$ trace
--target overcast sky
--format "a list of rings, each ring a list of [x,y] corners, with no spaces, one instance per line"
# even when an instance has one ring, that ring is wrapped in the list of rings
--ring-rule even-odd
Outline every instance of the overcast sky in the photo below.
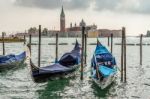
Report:
[[[142,33],[145,34],[148,29],[150,29],[150,0],[0,0],[0,32],[4,31],[8,33],[21,32],[26,30],[24,29],[27,29],[32,26],[37,26],[37,28],[40,23],[43,27],[47,27],[49,29],[59,29],[59,20],[61,8],[62,4],[64,7],[66,18],[66,26],[68,27],[70,26],[70,22],[79,24],[79,23],[82,19],[83,18],[88,25],[92,24],[96,24],[100,29],[104,28],[111,29],[121,29],[123,25],[124,26],[126,27],[127,33],[129,35],[138,35]]]

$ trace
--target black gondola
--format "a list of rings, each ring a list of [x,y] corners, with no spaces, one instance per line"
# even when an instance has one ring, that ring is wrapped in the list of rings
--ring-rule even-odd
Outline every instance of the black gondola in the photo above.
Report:
[[[72,51],[64,54],[60,59],[59,61],[51,65],[46,66],[42,67],[35,66],[32,61],[30,56],[30,59],[31,73],[34,81],[37,82],[42,82],[50,79],[51,80],[58,78],[69,77],[67,76],[72,76],[79,67],[81,54],[80,51],[80,47],[78,41],[76,41],[76,43]]]

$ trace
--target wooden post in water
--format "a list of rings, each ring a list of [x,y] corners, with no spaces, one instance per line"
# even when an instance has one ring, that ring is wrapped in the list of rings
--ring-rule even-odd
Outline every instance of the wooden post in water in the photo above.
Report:
[[[123,26],[122,31],[122,38],[121,51],[121,82],[123,82],[123,71],[124,63],[123,65],[124,61],[124,36],[125,28]]]
[[[142,65],[142,44],[143,46],[142,42],[143,34],[141,34],[140,39],[140,65]]]
[[[126,84],[126,29],[124,27],[124,81]]]
[[[84,56],[85,60],[84,58],[84,64],[87,64],[87,34],[85,32],[84,36],[85,34],[85,56],[84,54],[85,58]]]
[[[3,31],[2,34],[2,39],[3,51],[3,55],[5,55],[5,48],[4,37],[5,33]]]
[[[58,62],[58,33],[56,33],[56,57],[55,62]]]
[[[29,38],[29,48],[31,54],[31,41],[32,37],[30,33]]]
[[[111,53],[113,53],[113,34],[111,32]]]
[[[30,33],[29,38],[29,43],[28,47],[29,45],[30,57],[30,61],[29,59],[31,65],[31,52],[32,54],[31,49],[31,41],[32,37]]]
[[[110,43],[110,37],[108,35],[108,47]]]
[[[24,46],[26,43],[26,36],[24,34]]]
[[[41,25],[39,25],[39,39],[38,52],[38,65],[40,68],[41,55]]]
[[[82,28],[82,45],[81,58],[81,80],[83,80],[83,71],[84,59],[84,46],[85,42],[84,44],[85,39],[84,41],[85,34],[84,36],[85,31],[85,27],[83,25]]]

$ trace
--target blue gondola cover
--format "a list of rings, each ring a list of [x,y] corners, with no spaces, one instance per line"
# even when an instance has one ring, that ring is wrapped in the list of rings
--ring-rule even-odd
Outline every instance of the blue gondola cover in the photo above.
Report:
[[[26,53],[24,52],[18,55],[11,54],[9,55],[4,56],[0,56],[0,64],[8,64],[12,62],[15,62],[23,60],[26,56]]]
[[[76,41],[75,47],[74,47],[72,51],[64,54],[58,61],[58,62],[51,65],[46,66],[42,67],[41,67],[37,70],[33,70],[32,75],[34,77],[38,79],[38,77],[43,76],[43,78],[47,75],[49,77],[51,77],[51,75],[58,75],[64,73],[73,72],[71,71],[77,70],[75,69],[79,67],[78,63],[79,65],[80,61],[80,56],[81,58],[80,54],[81,56],[80,51],[80,46],[78,42]],[[36,65],[31,65],[34,66]]]
[[[99,66],[99,70],[104,77],[108,77],[110,75],[115,73],[117,71],[113,68],[109,68],[105,66],[101,66],[103,65]]]
[[[101,72],[101,76],[106,77],[107,77],[112,74],[115,73],[116,73],[116,68],[113,66],[116,65],[116,61],[114,57],[112,55],[107,49],[105,46],[103,46],[98,40],[96,48],[91,61],[92,74],[92,78],[93,76],[95,79],[96,75],[96,67],[98,67],[98,70],[100,74]]]

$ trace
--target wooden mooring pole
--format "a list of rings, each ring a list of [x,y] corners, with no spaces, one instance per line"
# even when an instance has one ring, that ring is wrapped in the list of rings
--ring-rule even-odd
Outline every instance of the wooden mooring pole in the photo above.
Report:
[[[31,45],[32,35],[30,33],[29,38],[29,48],[31,54]]]
[[[5,33],[3,31],[2,34],[2,39],[3,51],[3,55],[5,55],[5,48],[4,37]]]
[[[126,29],[124,27],[124,81],[126,84]]]
[[[84,36],[85,34],[85,52],[84,59],[85,57],[84,61],[84,64],[87,64],[87,34],[85,32]]]
[[[126,31],[124,26],[122,29],[122,39],[121,52],[121,82],[125,82],[126,84]]]
[[[84,44],[85,39],[84,41],[85,34],[84,36],[85,32],[85,27],[83,25],[82,30],[82,45],[81,58],[81,80],[83,80],[83,71],[84,59],[84,49],[85,45],[84,47],[85,42]]]
[[[111,53],[113,53],[113,34],[111,34]]]
[[[140,37],[140,65],[142,65],[142,44],[143,46],[142,42],[143,34],[141,34]]]
[[[31,52],[32,54],[31,49],[31,41],[32,37],[30,33],[29,38],[29,43],[28,47],[29,45],[30,57],[30,61],[29,59],[30,63],[31,65],[31,54],[32,56]]]
[[[55,62],[58,62],[58,33],[56,33],[56,55]]]
[[[121,82],[123,82],[123,72],[124,74],[123,70],[124,64],[123,65],[124,61],[124,44],[123,46],[124,42],[124,36],[125,28],[123,26],[122,31],[122,38],[121,51]]]
[[[38,65],[40,68],[41,55],[41,25],[39,25],[39,39],[38,52]]]
[[[110,43],[110,37],[108,35],[108,47]]]
[[[26,36],[24,34],[24,46],[26,43]]]

